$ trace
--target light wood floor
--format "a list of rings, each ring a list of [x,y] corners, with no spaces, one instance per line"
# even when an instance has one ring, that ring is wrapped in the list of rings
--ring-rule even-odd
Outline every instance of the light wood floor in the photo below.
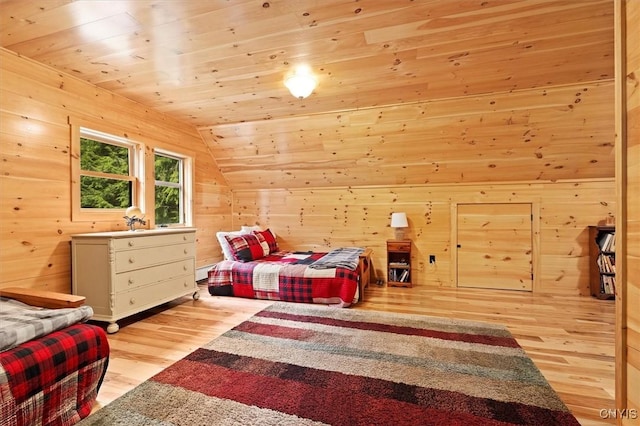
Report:
[[[583,425],[615,424],[600,417],[600,410],[614,409],[614,364],[615,306],[614,302],[574,296],[543,296],[520,292],[417,287],[411,288],[389,288],[372,285],[366,292],[366,301],[351,309],[362,309],[430,315],[499,323],[506,325],[573,413]],[[209,295],[205,287],[201,287],[201,298],[196,301],[184,298],[119,322],[121,328],[119,332],[109,336],[111,355],[108,371],[98,397],[98,409],[199,347],[255,314],[273,302],[227,297],[214,297]]]

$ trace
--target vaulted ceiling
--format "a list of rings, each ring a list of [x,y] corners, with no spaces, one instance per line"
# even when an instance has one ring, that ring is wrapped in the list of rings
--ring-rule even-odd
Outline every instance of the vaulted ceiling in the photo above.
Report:
[[[230,186],[236,189],[548,180],[614,177],[613,126],[614,37],[613,0],[94,0],[0,0],[0,45],[5,48],[164,113],[197,128]],[[295,99],[284,86],[284,79],[297,64],[307,64],[318,78],[318,86],[308,99]]]
[[[421,101],[612,78],[613,13],[610,0],[463,0],[109,0],[1,0],[0,5],[1,46],[163,112],[198,127]],[[292,97],[282,83],[286,74],[298,63],[308,63],[320,82],[313,95],[303,101]]]

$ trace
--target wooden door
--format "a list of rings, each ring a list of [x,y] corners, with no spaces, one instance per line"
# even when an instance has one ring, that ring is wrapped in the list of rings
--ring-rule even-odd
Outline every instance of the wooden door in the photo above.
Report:
[[[457,286],[464,287],[532,291],[533,276],[532,271],[532,207],[530,203],[506,203],[502,204],[458,204],[457,209]]]

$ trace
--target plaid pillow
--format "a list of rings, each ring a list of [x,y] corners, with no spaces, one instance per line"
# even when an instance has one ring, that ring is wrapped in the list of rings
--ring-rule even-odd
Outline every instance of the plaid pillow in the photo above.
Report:
[[[253,231],[254,236],[255,235],[261,235],[269,246],[269,254],[272,253],[279,251],[279,247],[275,236],[270,229],[268,229],[264,231]]]
[[[225,239],[228,241],[232,256],[234,260],[246,262],[259,259],[264,257],[264,251],[257,237],[251,234],[244,234],[246,235],[232,236],[225,236]]]
[[[245,235],[251,232],[236,231],[226,232],[216,232],[216,237],[220,245],[225,260],[235,260],[231,252],[228,241],[225,237],[228,236],[232,237],[240,235]]]
[[[255,235],[259,242],[263,250],[263,256],[266,256],[270,254],[270,248],[263,235],[259,233],[255,233],[254,235]]]

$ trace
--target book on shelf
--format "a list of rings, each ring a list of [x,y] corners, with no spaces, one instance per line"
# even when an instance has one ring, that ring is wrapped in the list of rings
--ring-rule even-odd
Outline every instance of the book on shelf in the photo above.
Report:
[[[613,232],[611,241],[607,251],[611,252],[615,252],[615,232],[614,234]]]
[[[390,262],[389,265],[389,267],[394,268],[405,268],[409,266],[408,263],[404,262]]]
[[[608,294],[615,294],[615,276],[602,276],[601,279],[601,293]]]
[[[597,257],[597,262],[599,269],[601,273],[616,273],[615,266],[615,257],[612,255],[602,253]]]
[[[606,252],[615,252],[615,232],[605,232],[598,238],[597,242],[599,247],[601,251]]]
[[[399,270],[395,269],[391,269],[389,272],[389,279],[390,281],[399,282],[408,282],[409,274],[409,270],[407,269]]]

